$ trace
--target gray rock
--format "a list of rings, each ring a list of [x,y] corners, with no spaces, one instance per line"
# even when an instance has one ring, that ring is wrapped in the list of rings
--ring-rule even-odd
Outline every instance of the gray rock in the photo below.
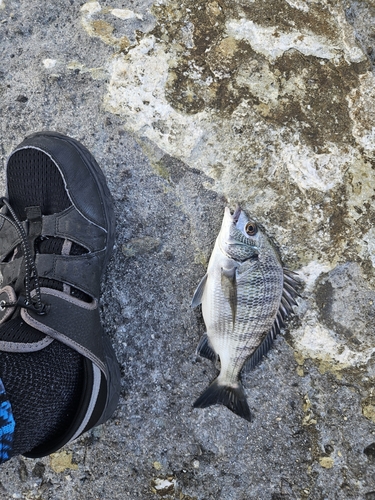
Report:
[[[122,245],[122,252],[125,257],[133,257],[143,255],[159,249],[160,245],[160,240],[155,238],[150,237],[146,237],[140,238],[134,238],[128,241],[126,244]]]

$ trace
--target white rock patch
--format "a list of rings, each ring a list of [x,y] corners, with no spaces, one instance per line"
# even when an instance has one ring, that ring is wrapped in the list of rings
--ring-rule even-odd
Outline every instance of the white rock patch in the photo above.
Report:
[[[238,40],[245,40],[249,42],[254,50],[264,55],[271,60],[274,60],[282,55],[287,51],[291,49],[297,50],[305,55],[311,55],[325,59],[331,59],[338,55],[339,47],[335,47],[332,42],[324,37],[308,31],[302,32],[296,30],[286,33],[281,32],[275,27],[265,27],[257,24],[250,20],[244,19],[227,21],[226,28],[228,34]]]
[[[115,8],[110,11],[112,15],[123,20],[133,19],[136,18],[142,20],[143,16],[139,14],[137,14],[133,11],[129,9],[123,9]]]

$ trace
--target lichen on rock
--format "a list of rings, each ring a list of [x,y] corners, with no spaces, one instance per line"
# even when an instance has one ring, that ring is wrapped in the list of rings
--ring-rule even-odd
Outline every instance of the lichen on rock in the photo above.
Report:
[[[167,153],[206,173],[215,180],[215,189],[223,194],[233,203],[239,201],[275,231],[294,265],[305,265],[317,258],[336,262],[351,241],[344,228],[351,226],[352,218],[345,207],[357,204],[358,194],[350,189],[350,175],[357,176],[358,169],[362,169],[367,184],[371,184],[373,175],[368,167],[372,155],[364,158],[361,152],[361,133],[352,132],[369,126],[369,120],[356,110],[364,100],[368,110],[374,98],[369,87],[373,77],[365,56],[356,44],[354,36],[339,7],[312,3],[302,9],[280,1],[271,9],[266,2],[257,2],[247,5],[237,2],[185,2],[179,9],[172,0],[154,4],[153,12],[157,20],[155,28],[144,35],[128,53],[115,55],[111,67],[111,77],[105,102],[107,109],[124,117],[126,127],[140,137],[146,137]],[[253,40],[263,40],[261,47],[276,46],[279,51],[265,54]],[[294,242],[294,252],[286,244],[291,235]],[[251,23],[251,34],[239,27]],[[301,40],[311,48],[302,51]],[[366,244],[356,235],[357,246]],[[310,235],[307,241],[304,235],[308,230]]]

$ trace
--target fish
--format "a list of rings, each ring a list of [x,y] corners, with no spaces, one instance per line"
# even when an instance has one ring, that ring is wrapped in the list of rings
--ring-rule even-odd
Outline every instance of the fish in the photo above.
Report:
[[[270,349],[276,336],[285,325],[285,320],[293,311],[302,283],[297,274],[283,267],[278,250],[272,240],[268,238],[262,226],[248,217],[244,211],[238,206],[232,215],[229,206],[225,208],[222,224],[211,255],[206,273],[196,289],[192,301],[192,308],[201,305],[206,330],[197,347],[197,354],[214,362],[220,361],[220,373],[216,378],[194,403],[194,408],[205,408],[215,404],[221,404],[247,421],[251,421],[252,417],[241,380],[241,373],[255,368]]]

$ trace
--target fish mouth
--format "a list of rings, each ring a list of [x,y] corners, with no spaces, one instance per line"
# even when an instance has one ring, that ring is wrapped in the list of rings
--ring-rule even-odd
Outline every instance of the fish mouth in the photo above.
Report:
[[[232,216],[233,220],[233,221],[236,225],[238,221],[242,210],[240,206],[238,205],[235,210]]]

